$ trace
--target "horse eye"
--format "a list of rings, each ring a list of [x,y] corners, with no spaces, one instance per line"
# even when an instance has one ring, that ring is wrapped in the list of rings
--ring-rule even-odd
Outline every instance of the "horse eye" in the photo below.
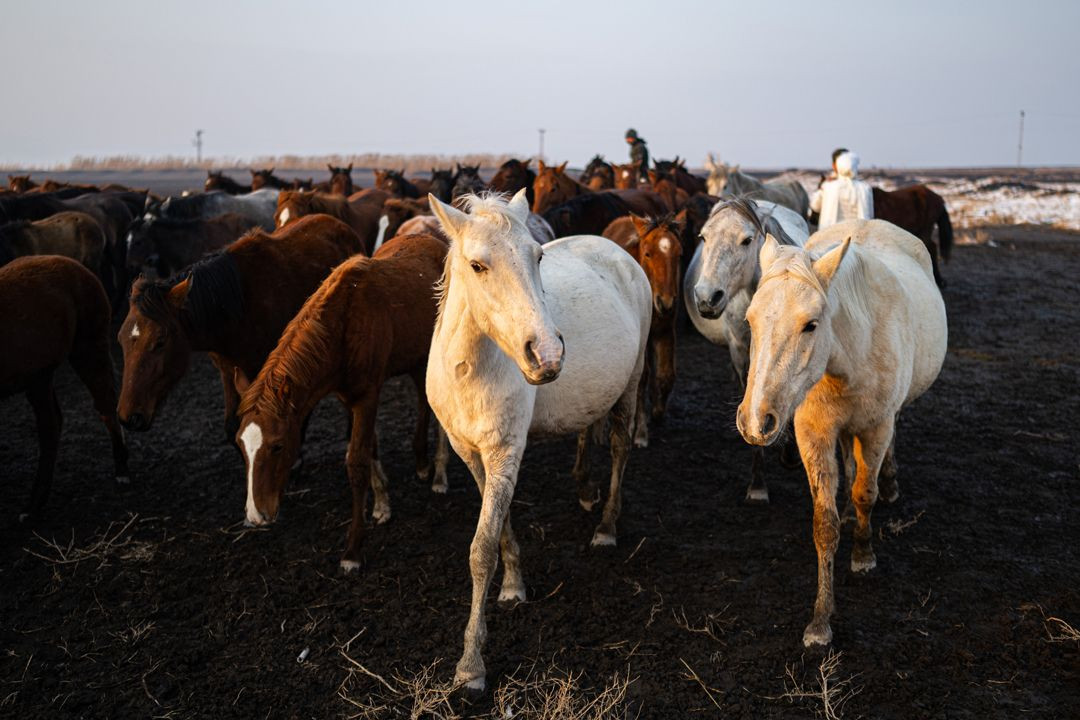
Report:
[[[818,321],[812,320],[807,323],[804,327],[802,332],[807,333],[813,332],[818,326]]]
[[[751,244],[752,238],[748,236],[741,243],[742,246],[747,246]]]
[[[483,265],[478,262],[473,261],[469,264],[475,273],[482,273],[485,269]]]
[[[271,454],[276,455],[281,453],[283,449],[283,445],[280,443],[276,443],[270,446]]]
[[[161,350],[164,346],[165,342],[164,338],[160,338],[156,339],[150,348],[155,351]]]

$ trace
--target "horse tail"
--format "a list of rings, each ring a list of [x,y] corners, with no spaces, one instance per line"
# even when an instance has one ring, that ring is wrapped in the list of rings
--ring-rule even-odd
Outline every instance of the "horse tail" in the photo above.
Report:
[[[943,203],[940,214],[937,219],[937,223],[939,232],[939,239],[940,251],[943,259],[947,261],[950,259],[953,245],[954,244],[953,231],[947,209]]]

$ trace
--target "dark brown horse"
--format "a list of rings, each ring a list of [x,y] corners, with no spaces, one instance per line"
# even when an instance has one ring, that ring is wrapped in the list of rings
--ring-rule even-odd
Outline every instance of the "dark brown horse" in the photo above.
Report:
[[[124,357],[123,381],[118,408],[120,421],[131,430],[148,430],[171,389],[186,372],[192,351],[207,351],[221,373],[225,402],[225,439],[231,442],[237,428],[235,412],[239,397],[234,384],[234,368],[239,367],[249,377],[255,377],[289,321],[335,266],[364,248],[353,230],[337,219],[320,214],[301,219],[271,234],[256,229],[220,252],[197,263],[180,277],[153,283],[142,278],[133,285],[128,314],[118,334]]]
[[[354,163],[350,163],[347,167],[336,167],[328,164],[328,168],[331,174],[329,189],[330,194],[339,195],[345,197],[352,195],[355,191],[351,175]]]
[[[127,253],[128,273],[132,277],[144,274],[151,278],[168,278],[196,262],[208,253],[221,249],[239,238],[254,226],[250,219],[235,213],[227,213],[208,219],[180,219],[145,217],[135,220],[130,227],[127,238]]]
[[[706,193],[708,188],[706,179],[689,173],[686,167],[686,161],[677,157],[673,160],[659,160],[654,163],[655,169],[663,173],[669,174],[678,186],[690,195],[697,193]]]
[[[315,191],[282,191],[278,196],[278,202],[275,214],[275,227],[281,228],[301,217],[319,213],[326,214],[341,220],[354,229],[364,244],[365,253],[369,253],[378,236],[379,223],[383,205],[390,196],[386,191],[372,188],[356,192],[348,198]]]
[[[74,259],[99,277],[103,282],[111,284],[113,280],[111,269],[104,263],[105,243],[104,234],[96,221],[86,213],[68,211],[59,213],[38,221],[15,221],[0,226],[0,265],[19,257],[34,255],[58,255]]]
[[[8,189],[17,193],[24,193],[30,190],[39,187],[37,183],[31,180],[30,174],[18,176],[8,174]]]
[[[288,190],[293,188],[293,183],[287,181],[273,174],[275,168],[271,168],[258,170],[249,170],[252,177],[250,191],[255,191],[263,188],[267,188],[283,190]]]
[[[665,172],[650,168],[648,175],[652,189],[663,199],[670,212],[677,212],[686,206],[690,196],[687,192],[678,186],[670,173]]]
[[[437,309],[433,286],[442,274],[447,245],[429,235],[409,235],[392,239],[371,258],[356,257],[340,265],[320,286],[289,324],[250,387],[245,390],[239,407],[240,425],[236,438],[247,464],[247,523],[264,526],[276,519],[288,474],[299,453],[304,420],[322,398],[335,392],[351,410],[352,424],[345,465],[352,490],[352,516],[341,566],[348,572],[362,565],[367,491],[374,478],[376,488],[375,519],[382,522],[390,513],[385,497],[385,476],[378,461],[375,428],[381,388],[387,379],[405,374],[413,379],[418,392],[418,418],[413,443],[417,474],[426,479],[430,472],[427,450],[429,409],[425,389],[425,371]],[[244,377],[238,373],[240,386],[247,384]]]
[[[946,261],[950,258],[953,244],[953,231],[944,199],[924,185],[920,184],[893,191],[886,191],[876,187],[872,188],[873,192],[874,218],[890,222],[920,238],[930,253],[934,277],[939,287],[944,287],[945,282],[940,273],[938,261],[939,254]],[[933,232],[935,225],[938,229],[938,242],[934,243]]]
[[[404,177],[404,172],[395,170],[377,170],[373,171],[375,176],[375,187],[385,191],[394,197],[415,199],[421,197],[420,192],[413,183]]]
[[[676,379],[676,324],[680,294],[682,234],[686,223],[686,214],[684,210],[676,215],[666,215],[660,218],[642,218],[635,215],[620,218],[607,227],[602,235],[614,241],[630,253],[644,269],[652,290],[652,315],[646,364],[639,387],[635,439],[635,445],[642,448],[648,444],[648,427],[646,419],[646,388],[651,402],[651,415],[653,422],[662,422],[665,416],[667,404]]]
[[[454,177],[453,172],[449,170],[438,170],[433,168],[428,192],[444,202],[450,203],[453,195]]]
[[[598,190],[613,189],[617,187],[615,183],[615,170],[613,166],[605,161],[602,155],[595,155],[579,177],[579,182],[594,190]]]
[[[453,184],[451,193],[453,200],[468,194],[479,194],[490,188],[479,175],[479,165],[465,165],[457,164],[453,180]]]
[[[582,234],[600,235],[615,220],[630,214],[631,208],[618,196],[610,192],[602,192],[579,195],[546,211],[542,216],[552,228],[556,238]]]
[[[128,452],[116,416],[116,401],[109,341],[111,311],[108,300],[97,278],[73,259],[52,256],[18,258],[0,270],[0,321],[0,398],[24,392],[33,409],[39,441],[39,462],[30,500],[24,515],[38,516],[45,505],[50,492],[62,424],[62,415],[52,381],[55,370],[66,360],[90,392],[94,406],[111,434],[115,479],[120,483],[128,482]]]
[[[575,180],[565,172],[566,163],[556,166],[549,166],[540,161],[538,174],[534,183],[535,199],[532,208],[532,212],[546,216],[546,211],[567,202],[580,195],[594,194],[593,190]],[[608,193],[617,196],[634,212],[640,215],[661,215],[669,211],[661,197],[650,190],[633,189],[625,190],[604,191],[600,194]]]
[[[207,178],[204,183],[204,191],[208,192],[218,190],[225,192],[232,195],[239,195],[246,194],[251,191],[251,187],[240,183],[225,175],[223,171],[216,171],[207,170]]]
[[[523,160],[511,159],[504,162],[493,177],[490,186],[492,190],[507,194],[511,196],[524,187],[530,206],[534,198],[533,184],[537,174],[529,168],[530,159]]]
[[[380,219],[380,237],[373,248],[378,251],[378,245],[387,240],[397,235],[403,223],[412,218],[423,215],[432,215],[426,195],[423,199],[390,198],[384,204],[382,210],[383,215]],[[383,218],[385,218],[385,228],[383,224]]]

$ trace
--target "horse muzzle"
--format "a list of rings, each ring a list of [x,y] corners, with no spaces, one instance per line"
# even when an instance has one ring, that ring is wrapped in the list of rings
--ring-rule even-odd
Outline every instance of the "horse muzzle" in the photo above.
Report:
[[[150,429],[152,422],[152,416],[148,416],[141,413],[136,412],[126,416],[118,414],[118,419],[120,423],[125,429],[136,432],[144,432]]]
[[[523,374],[529,384],[540,385],[555,381],[561,372],[565,353],[565,345],[562,335],[557,334],[557,344],[549,339],[540,340],[535,337],[525,342],[524,354],[528,367]]]
[[[695,302],[698,312],[703,318],[714,319],[719,318],[722,314],[727,304],[727,297],[724,291],[719,289],[715,290],[706,289],[702,290],[695,288],[694,292]]]
[[[745,408],[745,404],[741,404],[736,414],[736,424],[739,431],[745,441],[750,444],[760,446],[768,446],[774,444],[781,435],[783,426],[780,421],[779,414],[772,410],[758,411],[752,411]]]

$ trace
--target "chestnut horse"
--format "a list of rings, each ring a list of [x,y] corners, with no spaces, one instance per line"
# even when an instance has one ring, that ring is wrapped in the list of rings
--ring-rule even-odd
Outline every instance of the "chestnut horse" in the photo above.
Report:
[[[235,412],[239,397],[234,384],[234,368],[239,367],[249,377],[254,377],[276,344],[285,326],[335,266],[364,248],[352,229],[335,218],[318,215],[299,220],[270,234],[256,228],[224,250],[193,265],[183,276],[155,283],[142,278],[133,285],[128,314],[118,334],[124,357],[123,382],[118,406],[121,423],[135,431],[148,430],[167,395],[185,373],[193,351],[207,351],[221,373],[225,404],[225,440],[231,442],[237,428]]]
[[[616,187],[615,180],[615,171],[612,165],[606,162],[602,155],[595,155],[586,167],[579,178],[579,182],[594,190],[599,190],[612,189]]]
[[[646,357],[646,368],[639,385],[634,438],[635,447],[647,447],[649,438],[645,404],[647,388],[651,399],[651,418],[658,423],[663,422],[668,401],[676,380],[676,323],[680,293],[681,261],[682,249],[680,237],[686,224],[686,211],[658,218],[642,218],[635,215],[619,218],[605,229],[603,236],[613,241],[631,254],[644,270],[651,286],[652,298],[652,317]]]
[[[634,189],[638,188],[641,181],[640,167],[638,163],[629,163],[627,164],[613,164],[613,180],[615,189]]]
[[[341,566],[346,571],[356,570],[362,563],[368,486],[375,485],[374,519],[380,523],[389,518],[390,508],[386,493],[386,477],[377,456],[376,418],[381,390],[386,379],[407,374],[417,387],[418,413],[413,443],[417,475],[426,480],[431,472],[427,451],[430,412],[425,389],[425,372],[437,310],[434,287],[441,275],[448,245],[428,234],[395,237],[370,258],[355,257],[341,264],[330,274],[292,320],[250,387],[240,371],[236,372],[243,395],[239,408],[240,426],[236,437],[247,466],[246,520],[249,525],[262,526],[275,521],[290,469],[297,458],[305,419],[324,396],[335,392],[349,408],[353,422],[345,462],[352,493],[352,516]],[[434,484],[445,487],[446,448]]]
[[[207,178],[204,183],[204,191],[208,192],[218,190],[225,192],[231,195],[237,195],[246,194],[251,191],[251,187],[242,184],[225,175],[222,171],[213,171],[207,170]]]
[[[47,502],[53,477],[62,423],[62,415],[52,381],[56,368],[67,360],[90,393],[95,407],[111,435],[115,477],[120,484],[128,481],[128,453],[122,432],[116,421],[116,401],[109,341],[111,312],[108,298],[96,277],[74,260],[50,255],[20,258],[0,269],[0,306],[8,310],[0,314],[0,383],[0,399],[24,392],[32,407],[36,420],[39,443],[39,462],[29,504],[21,518],[39,515]]]
[[[566,163],[556,166],[549,166],[540,161],[538,174],[534,185],[535,197],[532,207],[532,212],[543,215],[547,211],[580,195],[593,194],[593,190],[575,180],[565,172]],[[667,207],[660,196],[650,190],[632,189],[607,191],[602,192],[617,196],[629,206],[630,210],[641,215],[660,215],[668,212]]]
[[[648,175],[652,189],[663,199],[670,212],[676,212],[685,207],[689,200],[690,195],[676,184],[673,177],[670,173],[650,168]]]
[[[706,193],[709,189],[706,179],[690,173],[686,168],[686,160],[676,156],[673,161],[663,160],[654,161],[654,168],[663,173],[668,173],[679,187],[691,195],[698,193]]]
[[[380,220],[384,203],[390,197],[388,193],[382,190],[371,188],[354,194],[348,198],[315,191],[282,191],[279,195],[274,219],[275,225],[279,229],[298,219],[308,215],[320,213],[329,215],[343,221],[355,230],[364,244],[365,253],[369,253],[378,237]]]
[[[256,191],[265,188],[281,190],[293,189],[293,183],[286,181],[281,178],[274,175],[274,167],[268,169],[256,170],[249,170],[252,177],[250,189]]]
[[[421,197],[419,190],[413,183],[404,177],[404,171],[390,170],[377,170],[373,171],[375,176],[375,187],[387,192],[392,197],[417,199]]]
[[[943,198],[924,185],[920,184],[889,192],[873,186],[874,218],[890,222],[916,236],[922,241],[929,253],[935,282],[940,287],[944,287],[945,282],[940,273],[938,261],[939,254],[945,260],[950,259],[953,242],[953,233],[950,219]],[[938,242],[934,243],[933,232],[935,224],[938,229]]]
[[[354,164],[350,163],[347,167],[336,167],[329,164],[327,166],[331,174],[329,185],[329,194],[338,195],[348,197],[354,193],[354,188],[351,173]]]
[[[492,190],[511,196],[522,188],[526,188],[527,198],[531,204],[533,200],[533,184],[537,174],[529,168],[530,158],[523,161],[511,159],[503,163],[494,176],[490,184]]]
[[[31,175],[24,175],[18,176],[8,174],[8,189],[17,193],[24,193],[30,190],[38,187],[38,184],[31,180]]]

